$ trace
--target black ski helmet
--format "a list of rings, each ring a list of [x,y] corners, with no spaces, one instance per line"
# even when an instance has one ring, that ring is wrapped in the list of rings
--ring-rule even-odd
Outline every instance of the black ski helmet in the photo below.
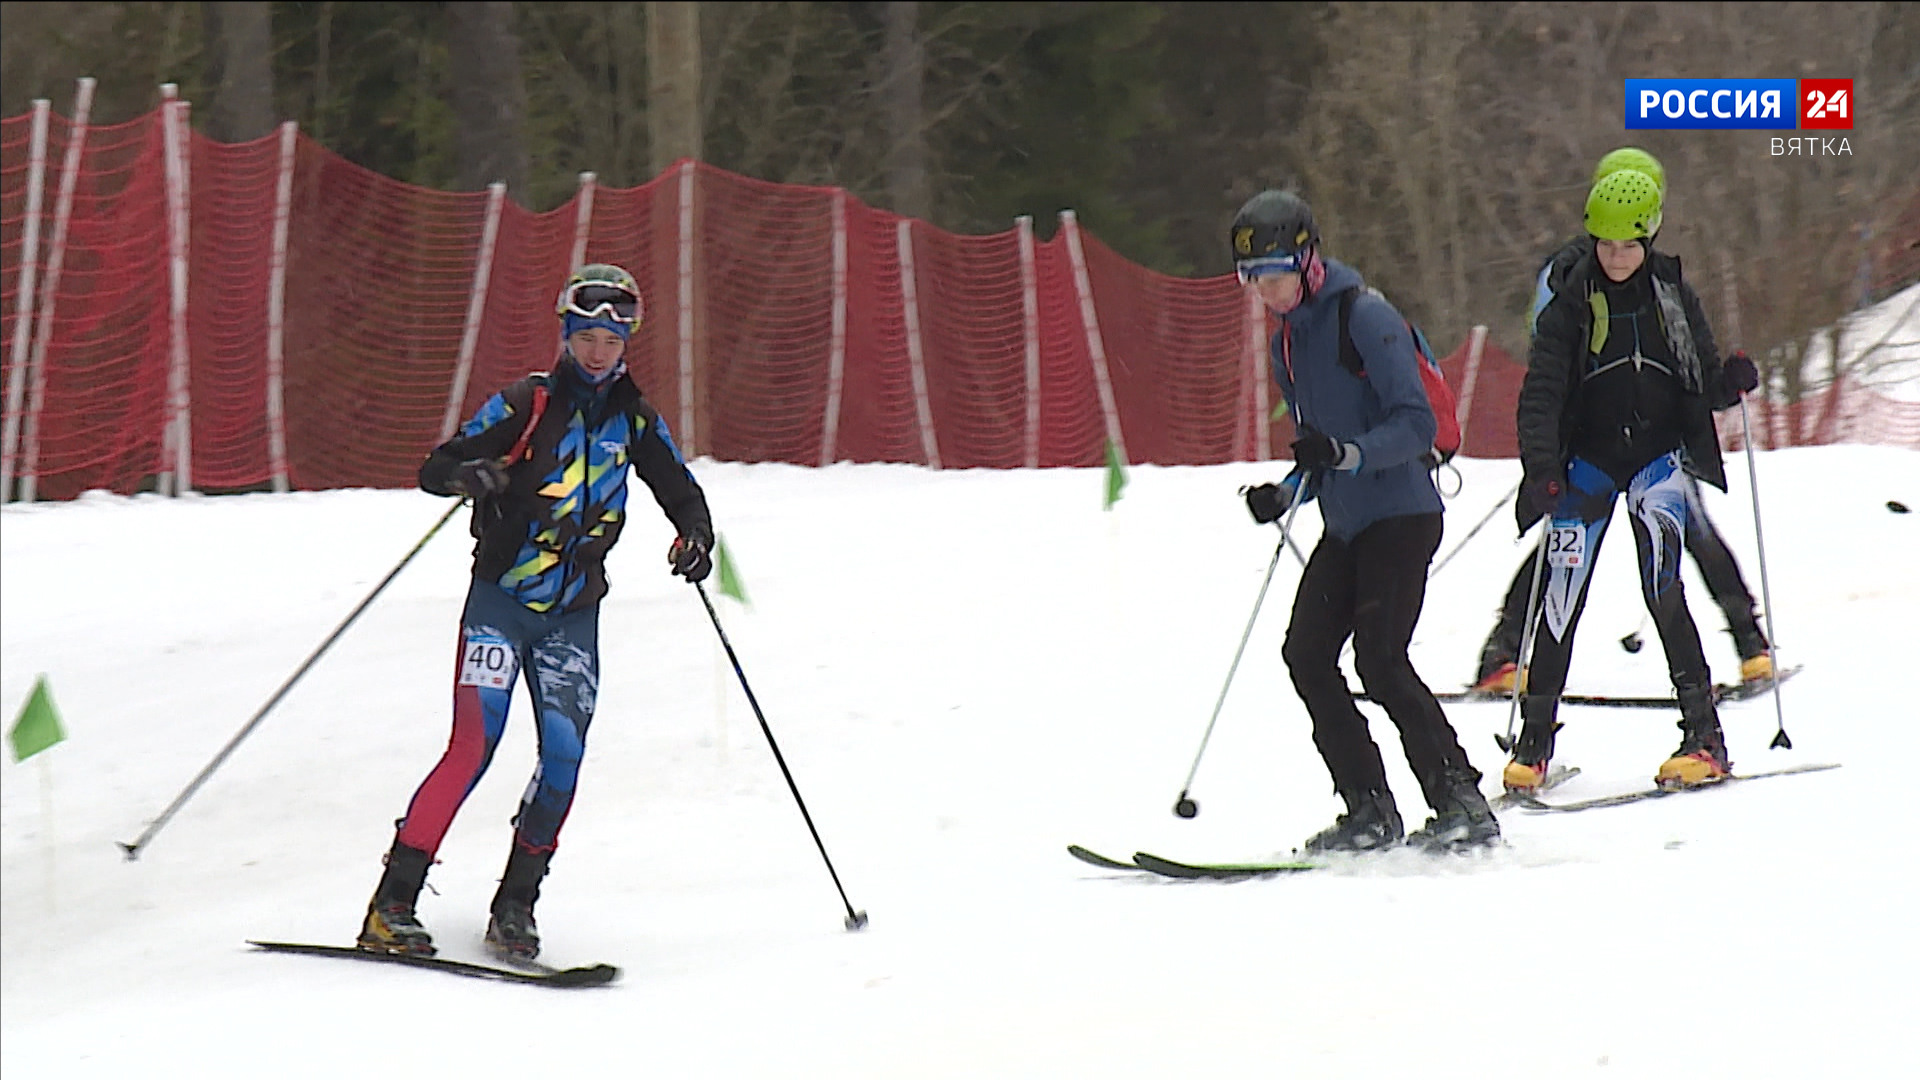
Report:
[[[1293,192],[1270,190],[1257,194],[1242,206],[1233,220],[1229,238],[1235,263],[1276,256],[1295,255],[1318,243],[1319,234],[1310,206]]]

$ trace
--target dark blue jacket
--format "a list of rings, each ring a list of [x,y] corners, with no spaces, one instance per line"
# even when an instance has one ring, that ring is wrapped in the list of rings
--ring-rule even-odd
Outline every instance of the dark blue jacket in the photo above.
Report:
[[[1416,366],[1419,362],[1404,317],[1385,299],[1367,290],[1358,272],[1329,258],[1322,287],[1283,318],[1271,346],[1274,375],[1297,426],[1310,426],[1340,442],[1356,444],[1362,453],[1357,471],[1324,470],[1308,492],[1318,498],[1327,532],[1347,542],[1378,520],[1399,516],[1442,512],[1443,504],[1423,458],[1433,446],[1437,426]],[[1350,333],[1366,374],[1362,379],[1340,364],[1339,294],[1348,289],[1363,289],[1350,314]]]

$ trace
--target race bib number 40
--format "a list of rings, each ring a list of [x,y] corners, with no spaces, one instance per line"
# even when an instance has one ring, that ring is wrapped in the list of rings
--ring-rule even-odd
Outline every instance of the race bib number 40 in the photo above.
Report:
[[[1558,568],[1576,568],[1584,565],[1586,529],[1579,525],[1554,525],[1547,534],[1549,565]]]
[[[517,658],[510,644],[500,639],[468,638],[464,646],[458,680],[459,685],[503,689],[511,689],[517,674]]]

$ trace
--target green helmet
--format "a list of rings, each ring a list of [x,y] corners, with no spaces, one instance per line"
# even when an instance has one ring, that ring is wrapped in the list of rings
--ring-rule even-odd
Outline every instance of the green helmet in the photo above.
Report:
[[[1595,167],[1591,183],[1597,184],[1607,176],[1622,170],[1634,170],[1645,174],[1652,178],[1660,192],[1664,195],[1666,179],[1663,166],[1651,153],[1636,147],[1623,147],[1614,150],[1603,156]]]
[[[1586,232],[1599,239],[1620,241],[1654,237],[1661,225],[1662,192],[1656,181],[1648,174],[1630,169],[1624,169],[1608,174],[1593,185],[1587,200],[1585,214]]]

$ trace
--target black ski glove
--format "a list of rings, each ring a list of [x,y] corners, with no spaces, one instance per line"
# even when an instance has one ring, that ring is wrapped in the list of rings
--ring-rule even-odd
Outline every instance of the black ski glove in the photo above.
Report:
[[[1257,524],[1265,525],[1280,520],[1286,513],[1297,496],[1302,474],[1296,469],[1278,484],[1269,483],[1251,487],[1243,487],[1240,492],[1245,499],[1250,513]]]
[[[677,537],[668,553],[673,575],[685,577],[689,582],[700,582],[709,576],[713,567],[710,552],[713,540],[702,530],[696,528],[691,535]]]
[[[1723,363],[1724,379],[1729,389],[1739,394],[1748,393],[1757,387],[1759,379],[1756,363],[1742,350],[1738,350],[1727,357]]]
[[[1342,443],[1308,425],[1298,428],[1298,437],[1291,446],[1296,466],[1303,470],[1326,469],[1357,469],[1359,460],[1359,451],[1356,445]]]
[[[1527,516],[1533,519],[1552,514],[1566,486],[1559,476],[1541,477],[1529,477],[1523,483],[1521,490],[1521,501],[1531,513]]]
[[[508,473],[492,459],[475,459],[461,463],[453,472],[452,485],[463,493],[476,499],[497,494],[505,490],[509,483]]]

